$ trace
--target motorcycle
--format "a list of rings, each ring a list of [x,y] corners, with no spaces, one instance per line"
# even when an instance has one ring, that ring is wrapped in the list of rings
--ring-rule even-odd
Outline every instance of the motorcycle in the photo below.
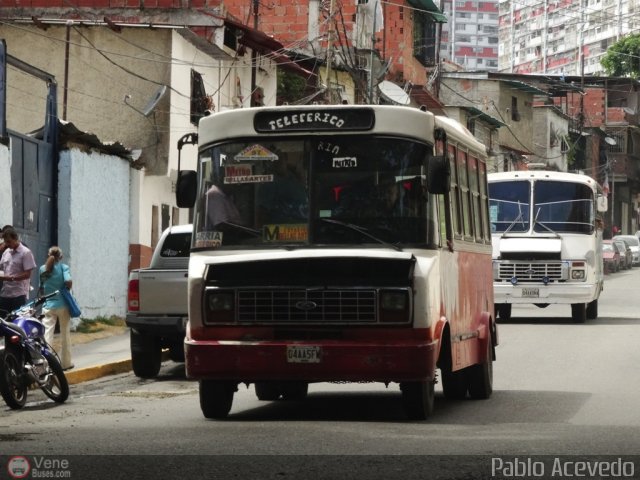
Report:
[[[9,313],[5,318],[0,317],[0,335],[4,337],[4,351],[0,351],[0,393],[6,404],[12,409],[20,409],[26,404],[28,389],[34,386],[39,387],[49,398],[58,403],[62,403],[66,401],[69,395],[69,385],[58,357],[54,350],[45,340],[44,336],[45,328],[42,322],[36,317],[36,313],[46,300],[58,293],[57,291],[38,298]]]

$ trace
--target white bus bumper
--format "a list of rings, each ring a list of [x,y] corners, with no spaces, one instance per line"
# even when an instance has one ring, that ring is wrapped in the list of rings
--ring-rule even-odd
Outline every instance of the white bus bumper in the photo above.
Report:
[[[577,284],[529,285],[513,285],[506,283],[494,283],[494,302],[497,304],[501,303],[516,304],[563,304],[588,303],[598,298],[600,291],[600,285],[588,283]]]

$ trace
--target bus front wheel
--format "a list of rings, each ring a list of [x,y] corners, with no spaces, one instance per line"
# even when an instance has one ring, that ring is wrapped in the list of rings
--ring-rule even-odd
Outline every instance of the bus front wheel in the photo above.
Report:
[[[469,386],[469,394],[472,399],[487,399],[491,396],[493,389],[493,358],[491,341],[489,341],[486,348],[485,359],[483,363],[474,365],[470,367],[468,372]]]
[[[434,382],[430,380],[418,382],[402,382],[400,386],[405,413],[410,420],[426,420],[433,412],[435,396],[434,387]]]
[[[571,304],[572,318],[574,323],[585,323],[587,315],[587,309],[585,303],[580,303],[576,304]]]
[[[510,304],[504,303],[502,304],[496,304],[495,306],[497,317],[499,317],[501,321],[502,320],[506,321],[510,320],[512,312],[512,305]]]
[[[596,319],[598,316],[598,299],[596,299],[591,302],[587,304],[586,311],[586,317],[591,320]]]
[[[209,419],[222,419],[227,416],[231,408],[235,391],[237,390],[237,385],[232,382],[205,380],[201,380],[199,388],[200,405],[204,416]]]

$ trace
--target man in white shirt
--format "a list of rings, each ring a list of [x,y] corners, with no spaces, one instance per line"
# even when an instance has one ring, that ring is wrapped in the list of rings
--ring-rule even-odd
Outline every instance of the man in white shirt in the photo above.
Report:
[[[20,242],[18,234],[16,230],[12,228],[3,228],[2,237],[4,241],[5,247],[0,260],[0,269],[3,273],[0,279],[2,282],[2,287],[0,290],[0,314],[6,314],[26,303],[29,295],[31,272],[36,266],[35,260],[31,251]]]

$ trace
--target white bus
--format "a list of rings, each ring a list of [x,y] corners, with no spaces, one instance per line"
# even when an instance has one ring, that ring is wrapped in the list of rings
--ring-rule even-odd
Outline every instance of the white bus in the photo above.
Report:
[[[534,304],[543,308],[551,304],[570,304],[573,322],[582,323],[587,319],[596,319],[598,314],[598,301],[604,282],[602,254],[602,214],[607,208],[607,202],[595,180],[585,175],[562,172],[535,171],[515,171],[489,174],[490,217],[493,239],[493,267],[496,316],[507,321],[511,316],[513,304]]]
[[[303,399],[312,382],[375,382],[399,384],[404,407],[409,418],[425,419],[433,410],[436,369],[440,369],[444,394],[449,398],[488,398],[492,391],[492,365],[497,337],[494,319],[485,147],[456,122],[418,109],[390,106],[313,105],[239,109],[215,114],[200,121],[198,133],[198,171],[179,171],[177,197],[179,207],[194,207],[194,232],[189,268],[189,319],[185,343],[187,377],[199,380],[200,406],[206,418],[223,418],[229,414],[238,384],[253,384],[259,401]]]

